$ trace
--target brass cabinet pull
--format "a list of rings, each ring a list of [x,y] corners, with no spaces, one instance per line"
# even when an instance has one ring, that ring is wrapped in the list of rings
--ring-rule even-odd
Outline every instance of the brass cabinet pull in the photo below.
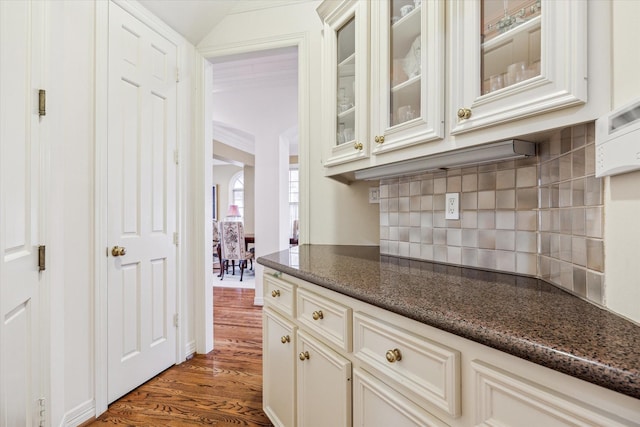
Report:
[[[115,246],[112,248],[111,255],[115,257],[122,256],[126,255],[126,248],[124,247]]]
[[[299,354],[299,359],[302,361],[308,360],[310,357],[309,353],[308,351],[304,351]]]
[[[385,143],[384,142],[385,137],[383,136],[375,136],[374,141],[379,144]]]
[[[280,290],[273,290],[271,294],[271,296],[275,298],[280,296]]]
[[[312,316],[313,320],[318,320],[323,319],[323,312],[320,310],[312,312]]]
[[[354,149],[361,151],[363,148],[363,144],[360,142],[355,142],[354,145]]]
[[[281,339],[281,343],[284,344],[289,343],[290,341],[290,336],[288,335],[284,336],[282,336]]]
[[[471,110],[467,108],[460,108],[457,113],[459,119],[469,119],[471,116]]]
[[[395,348],[397,349],[389,350],[386,353],[386,358],[389,363],[393,363],[402,359],[402,357],[399,349]]]

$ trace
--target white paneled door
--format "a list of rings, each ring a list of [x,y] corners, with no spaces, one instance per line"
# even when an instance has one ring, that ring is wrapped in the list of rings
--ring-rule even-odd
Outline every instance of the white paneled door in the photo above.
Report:
[[[38,89],[42,87],[44,9],[43,2],[0,1],[0,426],[37,426],[40,422],[38,400],[41,392],[40,301],[39,295],[44,278],[38,267],[38,246],[43,242],[42,225],[44,218],[42,210],[44,193],[42,189],[46,159],[42,147],[44,128],[47,118],[40,118],[38,107]]]
[[[176,359],[176,328],[173,323],[176,310],[176,247],[173,240],[176,227],[176,165],[174,159],[176,144],[176,46],[114,3],[109,4],[108,171],[107,184],[108,209],[108,336],[108,401],[113,401],[175,363]]]

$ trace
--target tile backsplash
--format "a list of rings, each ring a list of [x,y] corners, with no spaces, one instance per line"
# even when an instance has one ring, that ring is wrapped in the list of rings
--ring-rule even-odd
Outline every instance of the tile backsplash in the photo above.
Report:
[[[540,277],[598,304],[603,304],[604,287],[603,212],[603,182],[595,176],[594,124],[590,123],[567,128],[555,133],[546,141],[539,143],[537,157],[384,180],[380,182],[380,253],[532,275]],[[445,220],[445,193],[460,193],[460,220]]]

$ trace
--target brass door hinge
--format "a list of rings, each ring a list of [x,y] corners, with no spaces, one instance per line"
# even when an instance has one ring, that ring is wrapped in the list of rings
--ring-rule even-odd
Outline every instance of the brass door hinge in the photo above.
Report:
[[[38,267],[39,271],[44,271],[46,268],[46,246],[41,244],[38,248]]]
[[[46,90],[42,89],[40,89],[38,95],[39,93],[39,103],[38,110],[39,116],[46,116]]]

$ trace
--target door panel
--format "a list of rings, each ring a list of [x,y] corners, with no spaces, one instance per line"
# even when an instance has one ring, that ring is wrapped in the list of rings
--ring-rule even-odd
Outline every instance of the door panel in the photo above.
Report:
[[[109,102],[108,171],[108,247],[118,246],[126,248],[126,254],[115,256],[108,249],[108,336],[109,343],[108,380],[108,398],[111,402],[175,363],[176,347],[176,332],[172,318],[176,310],[176,250],[173,240],[176,218],[175,192],[176,170],[173,155],[176,145],[176,46],[116,5],[110,2],[109,23]]]
[[[41,151],[41,120],[38,114],[37,94],[41,84],[39,72],[42,68],[42,29],[44,25],[44,8],[41,2],[0,2],[0,258],[0,426],[38,426],[37,405],[40,394],[39,301],[40,284],[45,276],[38,271],[38,246],[41,242],[41,203],[44,157]]]

